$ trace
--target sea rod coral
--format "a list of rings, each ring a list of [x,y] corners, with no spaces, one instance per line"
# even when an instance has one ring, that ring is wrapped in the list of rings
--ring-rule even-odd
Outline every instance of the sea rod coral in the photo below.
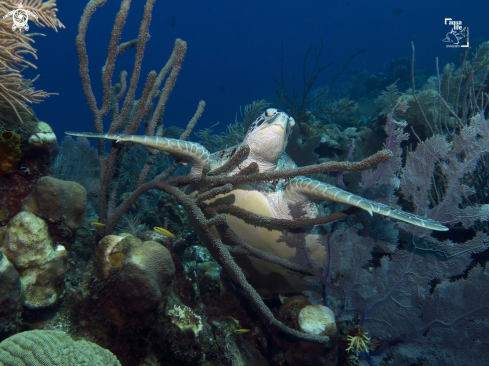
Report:
[[[187,43],[177,38],[172,54],[159,73],[153,70],[148,75],[140,98],[136,101],[136,90],[140,76],[142,61],[146,45],[150,37],[148,31],[150,23],[154,0],[146,1],[143,17],[137,38],[120,44],[121,33],[129,11],[131,0],[124,0],[116,17],[108,50],[107,60],[102,73],[103,95],[102,104],[99,109],[93,92],[88,67],[88,55],[86,49],[86,34],[89,22],[94,12],[106,3],[106,0],[91,0],[86,6],[80,21],[76,43],[79,59],[79,68],[83,88],[90,108],[95,118],[94,123],[96,132],[100,133],[104,131],[103,118],[109,111],[112,119],[107,133],[121,132],[127,134],[133,134],[143,121],[145,128],[144,132],[146,136],[163,136],[163,118],[165,107],[181,69],[187,47]],[[129,145],[111,144],[109,157],[104,157],[104,143],[99,140],[98,153],[101,187],[99,198],[99,220],[107,225],[99,230],[99,236],[109,235],[127,209],[126,205],[115,206],[124,162],[130,153]],[[136,48],[133,72],[128,85],[126,70],[122,71],[119,76],[120,83],[111,85],[117,56],[131,48]],[[160,153],[151,148],[148,156],[141,169],[136,185],[138,187],[147,180],[151,167]],[[187,139],[204,110],[205,103],[201,101],[187,128],[180,136],[181,141]],[[174,164],[169,170],[152,179],[162,180],[177,170],[179,164]],[[122,99],[122,108],[118,105]],[[160,90],[164,80],[164,85]]]

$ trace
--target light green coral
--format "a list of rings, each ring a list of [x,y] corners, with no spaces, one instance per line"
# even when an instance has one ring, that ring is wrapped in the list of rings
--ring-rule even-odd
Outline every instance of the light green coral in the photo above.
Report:
[[[120,366],[121,364],[111,352],[93,343],[82,340],[78,341],[74,341],[65,333],[61,331],[45,330],[34,330],[20,333],[8,338],[0,343],[0,366],[81,366]]]

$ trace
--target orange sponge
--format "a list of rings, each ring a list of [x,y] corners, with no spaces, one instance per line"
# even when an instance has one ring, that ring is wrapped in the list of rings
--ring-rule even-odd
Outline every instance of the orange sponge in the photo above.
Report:
[[[14,168],[16,168],[20,160],[21,155],[20,144],[20,135],[14,132],[10,131],[4,131],[0,133],[0,176],[10,173],[12,173]]]

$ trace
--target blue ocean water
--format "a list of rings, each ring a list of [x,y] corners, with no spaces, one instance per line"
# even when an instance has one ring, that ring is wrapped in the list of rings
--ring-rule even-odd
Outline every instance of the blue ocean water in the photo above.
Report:
[[[295,84],[300,88],[303,59],[309,47],[325,43],[321,63],[335,62],[317,81],[317,86],[327,84],[350,56],[361,49],[366,50],[350,64],[350,71],[364,67],[370,74],[387,73],[390,61],[402,57],[411,58],[411,40],[416,46],[416,69],[429,69],[435,76],[435,57],[440,58],[440,65],[460,61],[460,49],[447,48],[442,40],[450,30],[444,19],[460,20],[470,28],[470,37],[473,42],[485,40],[489,33],[489,25],[485,18],[488,6],[486,1],[471,1],[464,3],[452,0],[444,1],[345,1],[331,2],[307,0],[303,1],[233,1],[217,0],[209,1],[156,1],[150,28],[151,39],[147,45],[141,76],[138,86],[139,93],[149,70],[160,70],[170,55],[175,38],[181,38],[189,44],[183,67],[165,113],[165,126],[174,125],[184,128],[191,117],[199,100],[206,100],[206,110],[196,130],[208,127],[221,120],[219,128],[233,122],[239,107],[261,98],[274,102],[276,85],[272,79],[280,79],[281,43],[284,51],[284,71],[288,79],[296,73]],[[37,89],[59,93],[36,107],[36,114],[51,125],[58,137],[68,130],[93,131],[93,119],[81,87],[75,43],[78,23],[85,4],[84,0],[67,3],[58,3],[58,17],[67,27],[57,33],[50,29],[43,29],[48,37],[37,37],[35,46],[38,50],[37,70],[30,71],[31,75],[42,75],[36,84]],[[101,94],[101,68],[105,62],[107,48],[114,17],[119,8],[119,1],[108,1],[106,5],[96,12],[90,24],[87,39],[90,69],[94,91],[99,101]],[[133,2],[127,23],[122,34],[122,41],[136,38],[144,2]],[[132,70],[133,50],[118,59],[115,78],[122,69]]]

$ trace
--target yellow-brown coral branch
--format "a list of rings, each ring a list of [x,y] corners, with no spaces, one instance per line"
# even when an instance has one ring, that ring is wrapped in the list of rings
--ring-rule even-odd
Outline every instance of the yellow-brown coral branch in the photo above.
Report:
[[[32,86],[33,80],[24,79],[21,73],[25,68],[30,67],[37,68],[34,64],[23,57],[27,54],[37,59],[36,53],[36,49],[30,45],[33,41],[32,37],[43,34],[35,33],[26,34],[12,29],[12,18],[8,17],[4,19],[0,17],[0,103],[5,103],[11,106],[21,123],[24,123],[18,112],[19,107],[32,114],[26,103],[38,103],[48,96],[54,94],[35,90]],[[39,27],[49,27],[57,31],[58,28],[64,28],[64,25],[56,18],[56,0],[21,0],[14,4],[7,1],[0,0],[0,15],[5,14],[15,9],[20,3],[27,10],[33,12],[37,17],[28,18]]]

